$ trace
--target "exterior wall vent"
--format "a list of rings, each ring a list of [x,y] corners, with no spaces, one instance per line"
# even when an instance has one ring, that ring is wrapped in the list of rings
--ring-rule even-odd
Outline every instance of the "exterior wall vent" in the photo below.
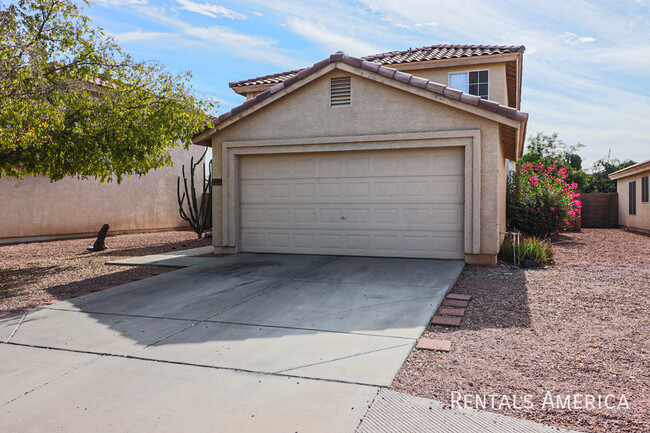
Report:
[[[342,77],[338,78],[331,78],[330,99],[330,107],[343,106],[349,106],[351,103],[351,84],[350,77]]]

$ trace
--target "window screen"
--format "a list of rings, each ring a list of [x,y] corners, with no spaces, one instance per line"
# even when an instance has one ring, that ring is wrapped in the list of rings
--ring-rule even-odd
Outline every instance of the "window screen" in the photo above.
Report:
[[[646,176],[641,178],[641,201],[644,202],[649,202],[649,178],[650,177]]]
[[[468,73],[454,73],[450,74],[449,79],[449,87],[459,90],[463,92],[468,93],[469,92],[468,83]]]
[[[629,183],[629,214],[631,215],[635,215],[636,213],[636,181],[634,181]]]
[[[489,98],[489,70],[482,70],[480,71],[474,71],[459,73],[453,73],[449,74],[449,87],[459,90],[463,92],[478,96],[485,99]]]

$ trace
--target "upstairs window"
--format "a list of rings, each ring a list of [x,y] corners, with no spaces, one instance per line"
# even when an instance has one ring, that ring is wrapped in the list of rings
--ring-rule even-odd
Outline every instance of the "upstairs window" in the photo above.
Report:
[[[474,71],[458,73],[449,73],[449,87],[459,90],[463,92],[478,96],[484,99],[489,99],[489,70],[481,70],[479,71]]]

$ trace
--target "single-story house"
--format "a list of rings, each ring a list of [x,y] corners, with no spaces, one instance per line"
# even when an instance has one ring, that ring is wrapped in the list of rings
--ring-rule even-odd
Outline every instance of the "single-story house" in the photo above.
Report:
[[[649,190],[650,166],[650,159],[609,174],[609,178],[617,181],[618,203],[618,218],[619,224],[625,227],[650,232],[650,213]]]
[[[215,126],[194,136],[193,143],[213,148],[213,244],[217,253],[262,252],[452,259],[464,259],[467,263],[494,264],[506,229],[506,186],[508,161],[515,161],[522,155],[528,114],[520,111],[523,46],[481,46],[440,45],[357,58],[338,52],[308,68],[231,83],[232,90],[248,98],[243,104],[213,120]]]
[[[188,177],[191,157],[198,161],[204,149],[193,146],[188,150],[181,146],[170,151],[174,166],[161,168],[141,177],[125,178],[120,185],[114,182],[102,184],[96,179],[85,180],[69,177],[52,183],[46,176],[27,177],[23,180],[0,178],[0,195],[5,206],[0,206],[0,244],[96,235],[103,223],[109,223],[111,227],[110,233],[142,232],[184,228],[188,228],[188,223],[180,218],[176,189],[177,178],[181,173],[181,167],[185,164]],[[196,182],[201,182],[202,173],[196,173]]]

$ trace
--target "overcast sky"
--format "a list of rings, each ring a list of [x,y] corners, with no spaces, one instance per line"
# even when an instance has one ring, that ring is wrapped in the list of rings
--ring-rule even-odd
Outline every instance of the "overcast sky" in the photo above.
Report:
[[[97,0],[87,11],[95,23],[114,36],[126,51],[140,59],[160,61],[173,71],[188,70],[192,72],[194,89],[218,98],[221,113],[245,101],[229,89],[228,82],[308,66],[339,50],[357,56],[443,43],[525,45],[522,100],[522,110],[531,113],[527,132],[558,132],[561,139],[570,144],[581,142],[587,146],[581,151],[587,165],[611,152],[613,157],[640,161],[650,158],[650,0],[614,0],[595,2],[575,0],[509,1],[366,0],[362,1],[314,0],[247,0],[232,2],[208,0]]]

